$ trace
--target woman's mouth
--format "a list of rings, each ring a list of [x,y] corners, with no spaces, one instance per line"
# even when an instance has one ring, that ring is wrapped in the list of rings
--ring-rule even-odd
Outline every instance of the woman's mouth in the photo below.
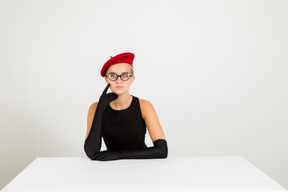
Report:
[[[124,87],[122,86],[116,86],[116,88],[120,89]]]

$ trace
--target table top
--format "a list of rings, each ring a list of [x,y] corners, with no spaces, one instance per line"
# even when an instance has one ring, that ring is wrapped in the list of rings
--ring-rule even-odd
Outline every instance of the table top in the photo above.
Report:
[[[2,192],[27,191],[31,192],[36,191],[70,191],[94,191],[126,191],[147,191],[151,192],[168,191],[220,191],[222,192],[227,191],[231,192],[236,191],[250,192],[267,191],[286,191],[284,188],[245,159],[239,156],[219,156],[215,157],[169,157],[166,159],[136,159],[108,161],[91,161],[90,159],[82,157],[41,157],[37,158],[29,165],[6,186],[2,190]]]

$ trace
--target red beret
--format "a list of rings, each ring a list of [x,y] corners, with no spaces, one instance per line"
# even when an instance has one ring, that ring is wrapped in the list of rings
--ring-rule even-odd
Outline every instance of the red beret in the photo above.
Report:
[[[101,72],[101,76],[104,77],[106,72],[109,67],[115,64],[121,63],[125,63],[130,64],[133,68],[133,60],[135,56],[133,53],[129,52],[124,52],[126,53],[122,53],[110,58],[103,66]]]

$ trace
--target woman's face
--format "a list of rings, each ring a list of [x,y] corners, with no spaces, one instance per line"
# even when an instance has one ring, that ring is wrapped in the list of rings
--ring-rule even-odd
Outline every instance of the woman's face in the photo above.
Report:
[[[120,77],[115,81],[110,80],[107,76],[105,76],[105,80],[107,84],[110,83],[110,90],[118,95],[128,92],[129,92],[129,89],[133,82],[134,82],[135,77],[133,74],[127,81],[123,81]],[[112,66],[108,68],[107,73],[116,73],[117,75],[121,75],[126,72],[127,73],[131,73],[131,68],[130,70],[129,64],[125,63],[120,63],[118,64],[112,65]]]

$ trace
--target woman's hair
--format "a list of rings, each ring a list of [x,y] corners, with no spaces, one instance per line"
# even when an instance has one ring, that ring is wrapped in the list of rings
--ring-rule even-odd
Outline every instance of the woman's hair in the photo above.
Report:
[[[130,69],[133,77],[134,74],[134,68],[129,64]],[[105,76],[106,74],[107,76],[108,70],[107,68]]]
[[[134,75],[134,69],[130,64],[129,66],[131,70],[132,76]]]

